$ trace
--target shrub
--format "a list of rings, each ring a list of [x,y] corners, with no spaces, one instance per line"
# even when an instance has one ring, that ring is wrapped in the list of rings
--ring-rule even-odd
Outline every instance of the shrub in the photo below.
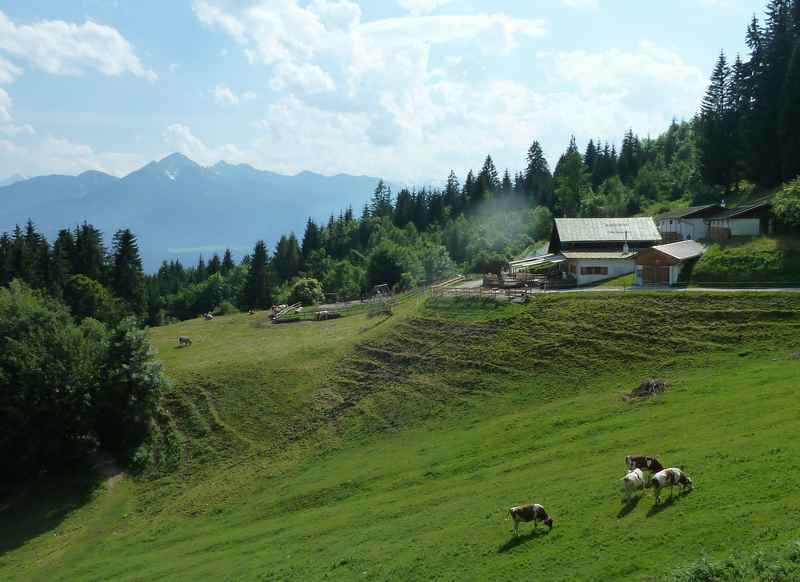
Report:
[[[779,192],[774,196],[773,207],[775,215],[785,224],[791,228],[800,229],[800,176],[792,181],[785,184]]]
[[[324,301],[324,293],[321,285],[319,281],[313,278],[301,278],[296,281],[292,287],[289,297],[289,302],[292,304],[300,302],[304,305],[313,305]]]
[[[224,301],[218,305],[214,311],[214,315],[227,315],[232,314],[238,312],[238,308],[229,301]]]

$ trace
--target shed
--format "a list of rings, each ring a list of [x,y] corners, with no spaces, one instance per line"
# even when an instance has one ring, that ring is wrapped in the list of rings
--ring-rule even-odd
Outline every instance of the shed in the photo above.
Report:
[[[656,246],[641,251],[636,258],[636,274],[635,281],[637,285],[673,285],[677,284],[680,274],[686,265],[700,257],[706,250],[705,246],[693,239]]]
[[[770,234],[773,228],[772,209],[772,203],[767,199],[756,203],[744,205],[730,209],[724,209],[707,219],[708,227],[708,238],[714,240],[725,240],[737,236],[756,236]]]
[[[707,219],[719,213],[725,209],[721,206],[716,204],[711,204],[670,210],[655,217],[655,221],[665,240],[670,241],[676,241],[688,239],[698,240],[707,238]]]

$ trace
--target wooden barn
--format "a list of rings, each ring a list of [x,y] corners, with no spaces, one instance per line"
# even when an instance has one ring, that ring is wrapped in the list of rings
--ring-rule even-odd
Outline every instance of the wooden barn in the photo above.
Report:
[[[637,217],[633,218],[556,218],[548,249],[549,253],[561,259],[558,264],[563,279],[574,283],[580,286],[632,273],[635,267],[634,259],[638,251],[661,242],[662,238],[652,218],[648,217]]]
[[[654,246],[640,251],[636,257],[635,284],[642,286],[669,286],[677,284],[681,273],[685,266],[691,262],[698,259],[705,251],[705,246],[695,240],[686,240],[667,244]]]

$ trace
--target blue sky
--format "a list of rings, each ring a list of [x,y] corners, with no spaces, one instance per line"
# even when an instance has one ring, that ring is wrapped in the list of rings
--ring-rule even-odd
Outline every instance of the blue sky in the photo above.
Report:
[[[119,175],[178,150],[207,166],[221,159],[274,171],[366,174],[407,181],[442,180],[452,167],[461,176],[490,153],[500,168],[521,169],[530,140],[540,139],[550,160],[556,159],[574,132],[581,145],[591,137],[618,141],[629,126],[642,136],[661,132],[673,116],[686,119],[694,113],[719,50],[744,53],[744,30],[753,14],[762,15],[765,0],[671,0],[665,3],[630,0],[383,0],[377,1],[285,0],[0,0],[0,178],[13,174],[76,173],[92,168]]]

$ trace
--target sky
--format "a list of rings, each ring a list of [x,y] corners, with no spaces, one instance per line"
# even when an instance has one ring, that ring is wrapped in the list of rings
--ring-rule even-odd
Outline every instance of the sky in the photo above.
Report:
[[[222,160],[287,174],[308,170],[328,175],[340,173],[377,176],[404,182],[443,181],[452,168],[462,179],[468,168],[479,169],[488,153],[500,169],[521,170],[531,141],[538,138],[552,164],[574,135],[582,146],[591,138],[618,142],[629,127],[641,136],[658,136],[673,118],[688,119],[695,113],[719,51],[747,54],[743,35],[752,15],[762,15],[766,0],[671,0],[667,2],[624,0],[73,0],[0,0],[0,179],[10,175],[75,174],[92,168],[120,176],[176,150],[207,166]]]

